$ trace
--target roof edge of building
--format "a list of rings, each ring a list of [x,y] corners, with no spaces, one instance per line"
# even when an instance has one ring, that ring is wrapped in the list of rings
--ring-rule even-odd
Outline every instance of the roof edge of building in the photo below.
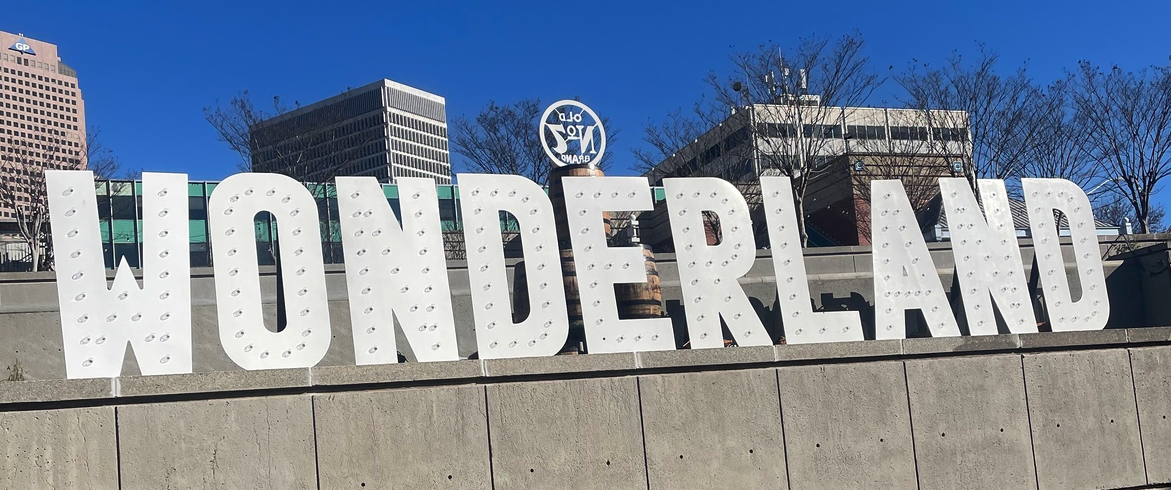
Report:
[[[265,119],[252,127],[257,128],[263,128],[312,111],[343,100],[363,94],[375,89],[392,88],[430,100],[445,104],[445,99],[441,96],[434,94],[385,78],[354,88],[341,93],[275,116]]]

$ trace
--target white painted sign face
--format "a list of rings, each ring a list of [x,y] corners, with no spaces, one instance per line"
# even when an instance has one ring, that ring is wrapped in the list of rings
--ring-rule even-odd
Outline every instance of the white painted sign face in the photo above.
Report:
[[[225,352],[237,365],[249,370],[307,367],[315,366],[328,351],[331,335],[317,203],[306,187],[289,177],[276,174],[243,173],[231,176],[220,183],[210,197],[208,208],[210,237],[213,255],[220,340]],[[254,220],[260,212],[270,212],[277,220],[277,239],[280,243],[279,266],[282,274],[287,323],[282,331],[275,332],[266,327],[263,313]]]
[[[797,215],[793,201],[791,181],[788,177],[761,177],[761,189],[766,217],[779,302],[787,342],[792,344],[849,341],[859,341],[864,339],[859,312],[845,311],[813,312],[805,265],[798,228]]]
[[[964,179],[941,179],[940,188],[952,235],[954,266],[940,271],[930,253],[899,181],[872,182],[872,213],[875,339],[899,339],[908,336],[907,311],[921,313],[929,336],[959,336],[963,324],[972,335],[1037,332],[1031,294],[1040,294],[1053,331],[1104,329],[1110,310],[1091,208],[1085,194],[1068,180],[1024,179],[1022,183],[1031,229],[1039,288],[1030,292],[1002,181],[980,181],[983,210]],[[47,171],[66,375],[70,378],[119,377],[127,344],[145,375],[189,373],[193,368],[188,216],[185,174],[147,174],[143,178],[143,263],[141,288],[122,263],[111,282],[106,280],[92,173],[84,171]],[[218,185],[210,198],[209,213],[220,343],[230,359],[246,370],[311,367],[330,349],[331,327],[316,200],[302,184],[282,175],[251,173],[232,176]],[[691,348],[722,348],[724,326],[738,346],[776,344],[739,282],[757,263],[757,235],[768,235],[781,324],[788,344],[864,340],[859,312],[813,310],[790,182],[784,177],[762,177],[763,211],[755,223],[737,187],[716,178],[666,179],[666,206],[676,251],[684,319]],[[354,176],[337,180],[355,364],[392,364],[406,348],[421,362],[459,359],[455,319],[435,185],[430,179],[399,179],[401,216],[394,215],[378,181]],[[570,330],[554,209],[544,189],[519,175],[459,175],[471,303],[478,357],[488,359],[555,355],[564,345]],[[631,177],[566,177],[566,215],[590,353],[662,350],[678,346],[670,318],[619,319],[614,284],[646,282],[641,248],[608,246],[602,221],[603,212],[651,210],[653,202],[646,179]],[[273,253],[282,276],[286,323],[266,325],[257,254]],[[504,240],[518,251],[526,273],[519,280],[527,292],[527,315],[514,314]],[[271,213],[276,222],[277,249],[258,250],[253,224],[259,213]],[[939,275],[955,272],[961,306],[953,305]],[[1068,233],[1075,266],[1068,271],[1058,230]],[[395,343],[396,324],[409,345]],[[502,217],[512,224],[507,234],[502,231]]]
[[[614,285],[625,283],[645,283],[647,279],[642,248],[633,246],[621,247],[608,247],[603,224],[603,213],[607,211],[636,211],[653,209],[653,200],[646,179],[641,177],[565,177],[562,181],[566,198],[567,219],[572,241],[573,254],[588,349],[592,352],[602,353],[668,350],[675,348],[671,322],[666,318],[619,319]]]
[[[721,319],[727,326],[737,344],[742,346],[769,345],[774,343],[738,282],[754,265],[756,245],[748,206],[740,192],[728,182],[714,178],[673,178],[664,180],[671,226],[687,318],[691,348],[723,348]],[[715,232],[717,227],[721,238],[718,244],[709,245],[707,229]]]
[[[421,361],[459,360],[452,308],[436,188],[431,178],[397,178],[402,218],[396,218],[379,182],[374,177],[339,177],[336,181],[346,265],[346,278],[356,362],[360,365],[398,362],[398,349],[393,325],[396,318],[416,358]]]
[[[102,378],[119,376],[128,342],[143,375],[189,373],[192,369],[190,270],[187,182],[186,174],[143,174],[143,287],[139,287],[125,260],[118,264],[112,285],[108,289],[100,235],[93,174],[88,171],[62,171],[48,170],[46,176],[51,218],[66,374],[70,378]]]
[[[979,185],[985,212],[981,209],[967,180],[963,178],[942,178],[939,184],[948,220],[956,271],[962,281],[961,294],[969,331],[974,335],[993,335],[998,333],[993,304],[997,307],[1010,333],[1038,332],[1030,296],[1004,182],[996,180],[980,180]]]
[[[875,326],[877,339],[900,339],[906,337],[905,314],[907,310],[918,310],[922,313],[932,337],[961,335],[935,266],[929,254],[917,221],[904,189],[898,180],[874,180],[872,184],[871,196],[872,216],[872,253],[874,277]]]
[[[555,355],[564,345],[569,331],[568,316],[552,206],[544,190],[533,182],[520,176],[463,174],[459,176],[461,184],[461,207],[464,218],[464,235],[479,357],[485,359]],[[529,304],[527,317],[514,322],[510,300],[501,226],[501,213],[506,213],[516,220],[523,252]]]

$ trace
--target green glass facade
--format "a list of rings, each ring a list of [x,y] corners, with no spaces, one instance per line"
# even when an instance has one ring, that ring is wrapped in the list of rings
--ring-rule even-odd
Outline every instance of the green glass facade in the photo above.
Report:
[[[98,181],[96,187],[102,244],[106,267],[111,269],[124,258],[130,267],[140,267],[142,254],[142,183],[135,181]],[[188,187],[191,267],[207,267],[213,265],[208,233],[208,199],[216,186],[217,182],[189,182]],[[343,255],[336,192],[333,184],[310,184],[309,189],[317,198],[324,258],[327,263],[343,263]],[[439,185],[437,189],[443,231],[462,231],[462,217],[459,204],[459,190],[457,185]],[[267,266],[273,263],[272,252],[276,223],[273,217],[261,214],[254,220],[259,262]],[[397,185],[383,185],[383,192],[397,217],[400,212]],[[654,191],[655,202],[662,201],[665,197],[662,188],[656,187]],[[514,228],[516,223],[503,220],[502,228]]]

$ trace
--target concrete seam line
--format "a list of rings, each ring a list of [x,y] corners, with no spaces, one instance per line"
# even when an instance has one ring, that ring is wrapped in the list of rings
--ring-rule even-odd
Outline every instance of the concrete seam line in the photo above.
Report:
[[[315,403],[317,395],[309,395],[310,401],[310,410],[313,438],[313,444],[315,471],[316,488],[321,490],[320,457],[319,449],[318,447],[320,438],[318,432],[316,422],[316,412]]]
[[[120,407],[112,407],[114,414],[114,426],[115,448],[115,458],[117,481],[118,489],[124,488],[122,482],[122,471],[121,452],[122,446],[120,440],[120,430],[119,415]]]
[[[917,449],[915,439],[913,418],[911,405],[909,381],[906,361],[901,362],[904,373],[904,388],[906,397],[909,434],[912,447],[912,458],[915,471],[917,487],[922,488],[921,480],[918,463]]]
[[[1148,484],[1152,483],[1149,474],[1148,466],[1145,454],[1145,444],[1144,444],[1140,410],[1137,399],[1137,387],[1134,374],[1133,361],[1133,353],[1132,349],[1128,348],[1127,353],[1129,372],[1132,383],[1132,391],[1134,398],[1136,413],[1136,422],[1139,439],[1140,453],[1142,460],[1144,472],[1144,479]]]
[[[494,465],[494,461],[492,449],[491,428],[491,422],[490,407],[488,397],[487,386],[481,386],[480,388],[483,393],[486,435],[486,441],[489,461],[489,478],[490,488],[495,489]]]
[[[1035,441],[1033,435],[1033,426],[1031,418],[1030,403],[1028,389],[1027,377],[1025,371],[1025,356],[1022,354],[1018,354],[1021,361],[1021,368],[1022,384],[1024,391],[1026,407],[1026,414],[1029,428],[1030,446],[1030,454],[1034,468],[1034,482],[1039,489],[1040,487],[1039,471],[1036,459]]]
[[[635,376],[636,392],[638,399],[640,426],[641,440],[643,448],[644,462],[644,476],[647,490],[651,489],[649,470],[649,458],[648,454],[646,433],[643,401],[641,391],[641,376]]]
[[[777,402],[779,419],[778,420],[781,429],[782,443],[782,452],[784,459],[786,478],[786,488],[791,490],[792,488],[790,469],[791,461],[788,452],[788,443],[785,429],[783,404],[781,400],[783,396],[781,392],[779,369],[775,368],[773,370],[776,382],[778,398]]]

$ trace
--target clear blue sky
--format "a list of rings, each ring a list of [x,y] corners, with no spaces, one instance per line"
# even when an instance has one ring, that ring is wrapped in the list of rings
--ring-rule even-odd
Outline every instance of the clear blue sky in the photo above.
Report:
[[[770,40],[785,44],[810,34],[837,35],[857,29],[864,35],[877,70],[902,69],[912,60],[939,62],[952,51],[971,52],[979,40],[1001,54],[1006,69],[1028,60],[1031,74],[1039,80],[1055,79],[1081,59],[1133,68],[1166,63],[1171,52],[1171,2],[924,2],[811,2],[789,1],[735,2],[477,2],[397,1],[260,2],[228,1],[130,3],[68,0],[6,2],[0,28],[57,44],[64,61],[78,70],[90,125],[101,126],[104,144],[115,151],[125,166],[152,171],[183,171],[193,179],[220,179],[234,171],[237,159],[216,137],[200,110],[247,88],[262,101],[275,94],[308,103],[384,77],[445,96],[449,117],[476,112],[490,100],[509,102],[538,95],[546,102],[577,95],[621,129],[620,139],[606,151],[614,169],[629,168],[644,125],[676,107],[689,107],[705,89],[703,79],[710,70],[726,70],[731,47],[752,48]],[[873,104],[898,92],[890,83]]]

